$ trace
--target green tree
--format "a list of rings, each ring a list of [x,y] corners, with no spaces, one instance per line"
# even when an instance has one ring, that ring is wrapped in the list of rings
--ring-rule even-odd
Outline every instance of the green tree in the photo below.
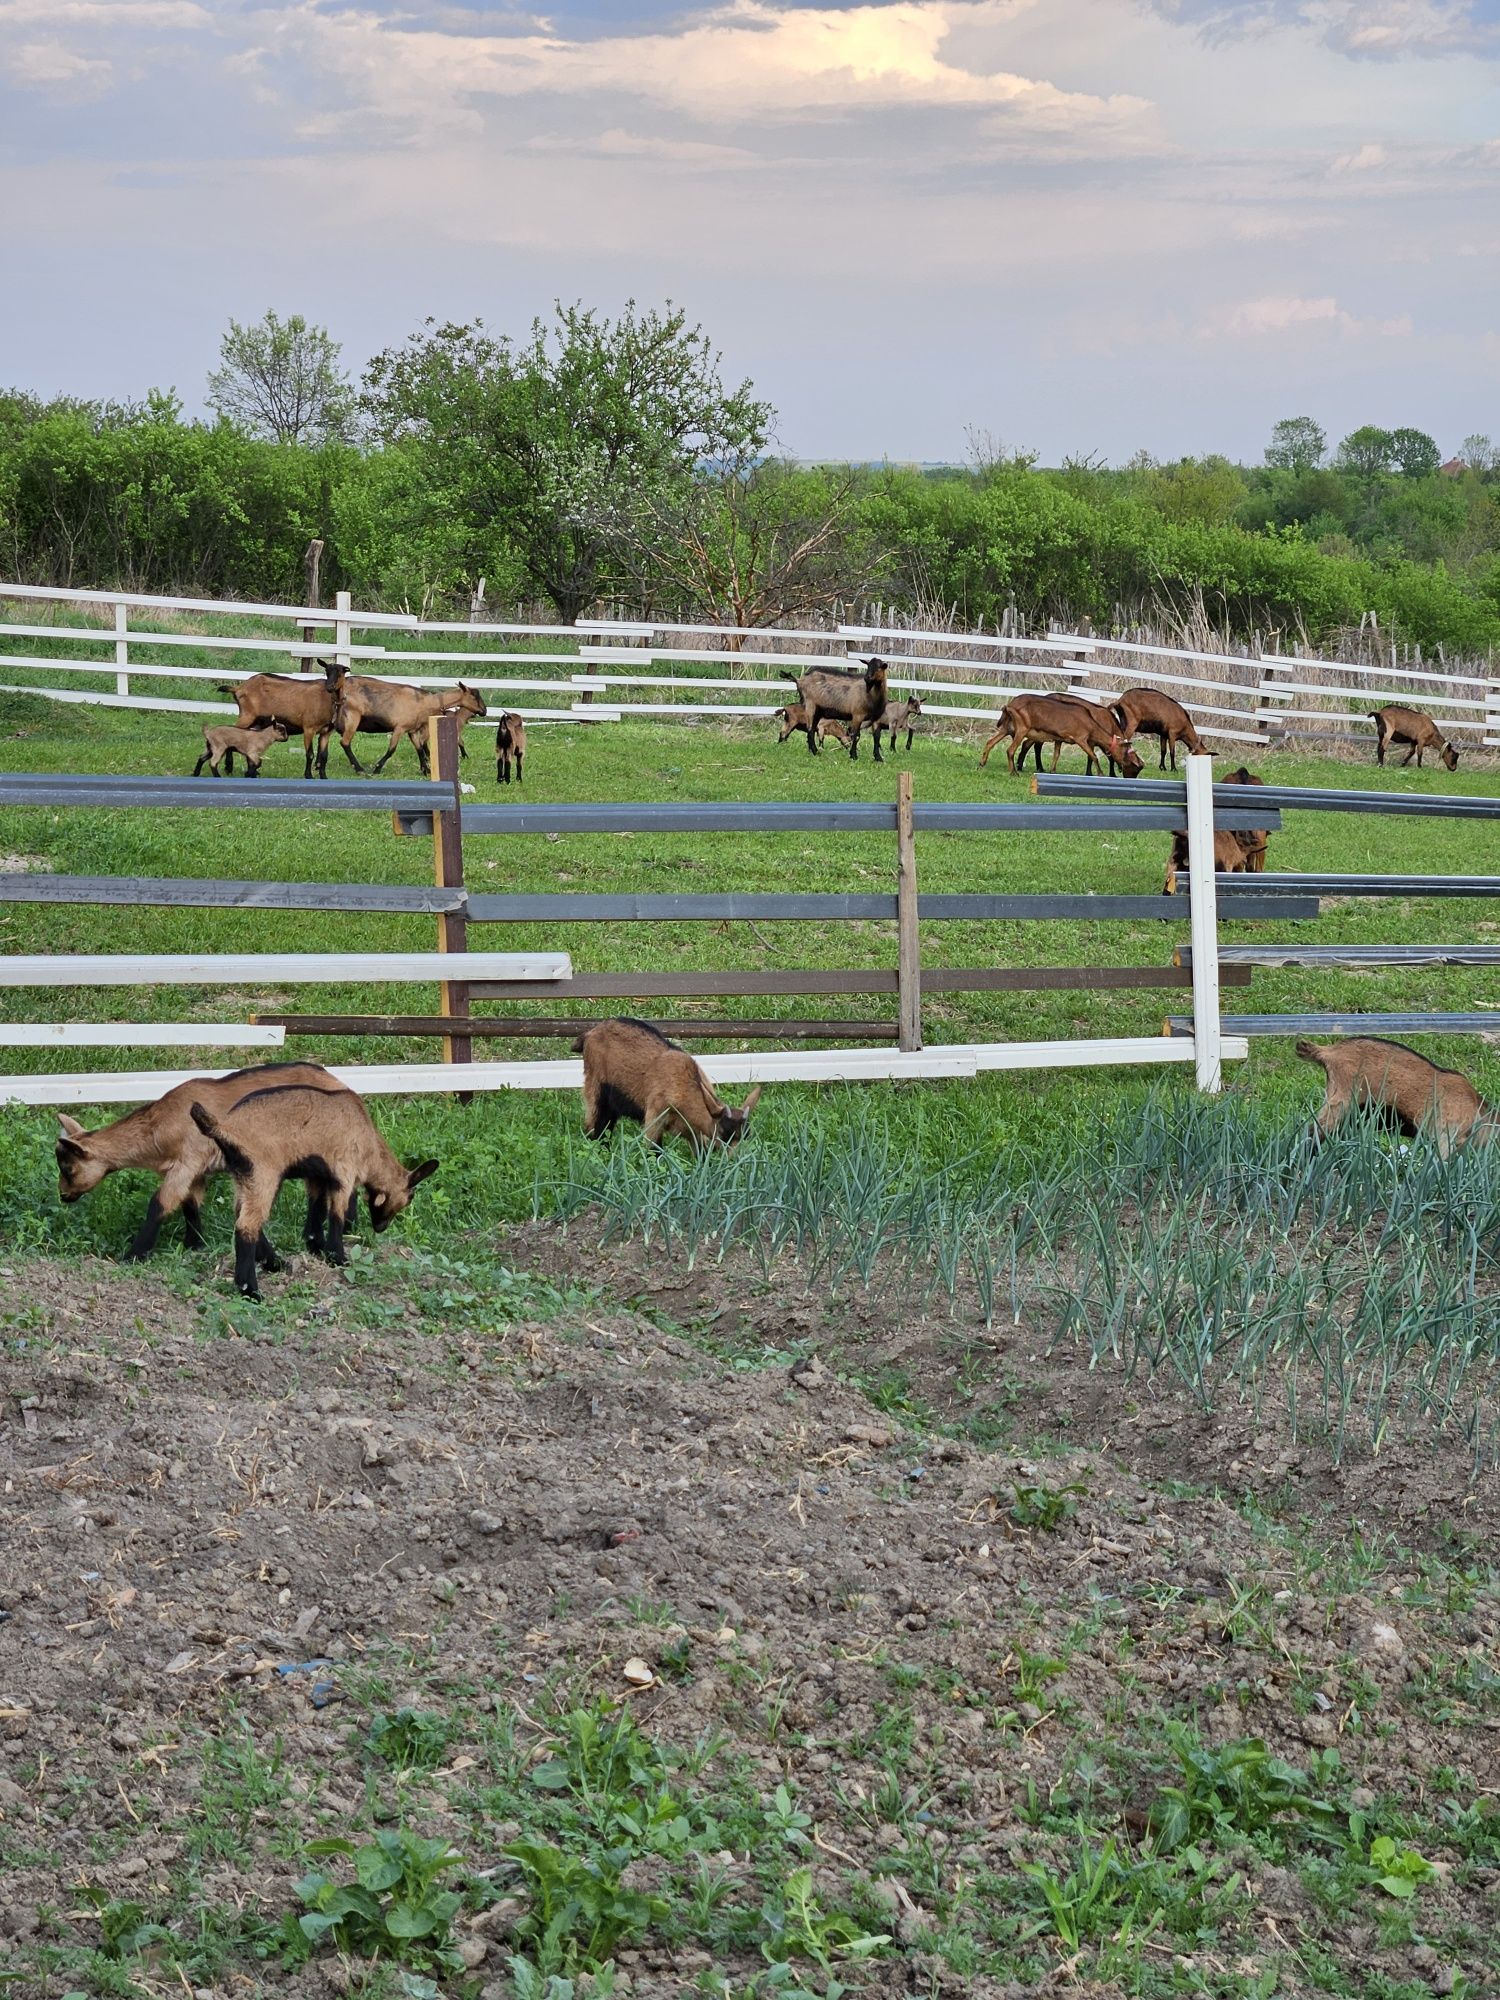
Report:
[[[1500,468],[1500,448],[1495,445],[1487,434],[1474,433],[1466,436],[1460,449],[1460,455],[1469,470],[1481,477],[1485,477]]]
[[[339,367],[340,347],[323,328],[312,326],[296,313],[284,322],[270,310],[258,324],[244,327],[232,319],[220,347],[220,366],[207,377],[209,406],[252,435],[284,444],[317,444],[346,435],[353,409],[352,389]]]
[[[1391,434],[1392,454],[1397,468],[1403,477],[1411,479],[1427,478],[1436,473],[1441,462],[1441,455],[1437,442],[1428,434],[1412,427],[1400,427]]]
[[[1358,478],[1368,480],[1389,472],[1394,462],[1395,440],[1391,432],[1377,426],[1367,425],[1359,428],[1347,435],[1339,445],[1336,460],[1337,468]]]
[[[1275,424],[1264,456],[1267,467],[1299,474],[1309,472],[1321,464],[1326,451],[1326,434],[1313,418],[1303,416],[1280,420]]]
[[[684,492],[701,471],[745,471],[768,438],[774,413],[745,384],[725,390],[719,354],[678,308],[641,311],[631,301],[615,321],[580,306],[557,306],[551,325],[536,321],[524,347],[475,324],[428,324],[402,346],[376,355],[366,373],[365,407],[377,436],[415,448],[475,538],[492,540],[498,522],[524,559],[528,580],[571,623],[618,578],[643,513]]]

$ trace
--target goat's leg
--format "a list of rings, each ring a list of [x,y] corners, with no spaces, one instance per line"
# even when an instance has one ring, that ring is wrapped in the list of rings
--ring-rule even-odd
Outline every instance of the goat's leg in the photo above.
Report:
[[[1002,729],[994,732],[987,740],[982,749],[980,760],[981,769],[986,764],[993,748],[1008,736],[1008,731]],[[1013,745],[1012,747],[1012,761],[1013,759]]]
[[[305,759],[304,764],[304,780],[309,781],[313,778],[315,730],[310,726],[306,726],[303,731]],[[321,742],[326,745],[326,736]]]
[[[286,1268],[286,1262],[275,1249],[267,1234],[262,1229],[255,1246],[255,1253],[259,1268],[269,1273],[280,1272]]]
[[[206,1236],[203,1229],[201,1201],[193,1196],[184,1200],[182,1207],[185,1247],[194,1250],[203,1248],[206,1242]]]
[[[819,755],[818,730],[822,717],[821,712],[814,706],[808,720],[807,735],[808,746],[810,754]]]
[[[1414,755],[1419,755],[1418,747],[1414,742],[1408,750],[1406,756],[1402,761],[1402,768],[1405,768],[1411,764]]]
[[[328,1188],[326,1196],[328,1211],[327,1244],[324,1254],[328,1263],[335,1266],[344,1266],[348,1260],[344,1245],[345,1222],[352,1201],[357,1191],[354,1187],[334,1183]]]
[[[133,1262],[142,1261],[150,1255],[157,1242],[164,1217],[163,1207],[159,1191],[153,1193],[149,1201],[140,1227],[123,1254],[125,1261]]]
[[[1383,732],[1378,735],[1377,742],[1377,764],[1383,766],[1386,760],[1387,739]]]
[[[204,753],[198,758],[191,775],[195,778],[202,772],[204,765],[210,762],[210,753],[205,749]]]
[[[373,766],[372,775],[378,776],[388,762],[395,753],[406,732],[398,729],[392,732],[386,751]]]
[[[370,775],[360,762],[351,747],[353,737],[357,732],[357,725],[349,725],[340,735],[339,739],[347,760],[359,775]]]
[[[324,1187],[309,1184],[308,1203],[303,1235],[305,1248],[311,1254],[322,1256],[325,1248],[325,1234],[327,1218],[327,1196]]]
[[[518,785],[524,785],[523,773],[524,753],[518,751],[515,756],[516,780]]]
[[[879,731],[877,729],[873,738],[873,761],[878,763],[883,761]],[[859,739],[860,730],[857,724],[853,733],[851,749],[851,757],[855,755]]]

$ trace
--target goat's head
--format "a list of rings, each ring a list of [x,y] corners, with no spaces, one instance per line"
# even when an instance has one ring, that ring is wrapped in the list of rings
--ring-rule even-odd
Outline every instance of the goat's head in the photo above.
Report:
[[[273,741],[284,742],[288,739],[289,733],[288,725],[284,721],[276,720],[270,725]]]
[[[347,668],[342,661],[335,659],[321,659],[316,662],[323,672],[326,686],[337,691],[347,677]]]
[[[1459,758],[1459,753],[1456,747],[1450,743],[1444,745],[1442,753],[1442,761],[1449,771],[1456,770]]]
[[[752,1089],[741,1107],[722,1106],[715,1115],[713,1136],[717,1142],[726,1145],[736,1144],[744,1135],[753,1112],[761,1096],[762,1086],[758,1085]]]
[[[913,695],[908,698],[906,705],[908,716],[919,715],[922,711],[922,704],[917,696]]]
[[[1132,778],[1138,776],[1143,768],[1143,762],[1130,743],[1122,741],[1121,737],[1117,734],[1110,738],[1109,747],[1110,754],[1119,765],[1124,775]]]
[[[885,684],[887,672],[887,663],[879,657],[871,656],[865,660],[865,680],[867,688],[872,690]]]
[[[393,1187],[367,1189],[368,1203],[372,1224],[376,1232],[382,1232],[408,1206],[417,1187],[438,1170],[439,1162],[433,1158],[408,1168],[404,1185],[398,1183]]]
[[[797,725],[792,718],[792,711],[790,707],[782,707],[776,711],[776,717],[780,725],[778,741],[785,742]]]
[[[452,712],[477,716],[484,716],[487,712],[485,703],[481,695],[475,690],[460,681],[457,685],[458,699],[453,703]]]
[[[111,1163],[90,1144],[92,1137],[76,1119],[59,1113],[59,1133],[55,1148],[59,1174],[59,1197],[65,1203],[74,1203],[98,1185],[111,1171]]]

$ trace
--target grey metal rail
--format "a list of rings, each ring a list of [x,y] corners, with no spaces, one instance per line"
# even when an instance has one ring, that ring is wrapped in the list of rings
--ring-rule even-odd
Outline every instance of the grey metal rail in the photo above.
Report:
[[[1404,1034],[1493,1033],[1500,1031],[1500,1013],[1432,1012],[1344,1013],[1306,1013],[1224,1016],[1221,1025],[1223,1034],[1255,1037],[1321,1034],[1336,1036],[1392,1036]],[[1169,1017],[1166,1026],[1169,1035],[1180,1038],[1193,1035],[1191,1017]]]
[[[771,803],[760,806],[722,803],[477,805],[464,803],[464,834],[610,833],[623,832],[692,833],[715,832],[770,833],[800,831],[896,831],[896,808],[882,803]],[[913,826],[917,831],[1180,831],[1186,828],[1185,808],[1013,803],[913,805]],[[1278,813],[1262,808],[1258,796],[1252,807],[1230,802],[1215,809],[1215,825],[1223,830],[1281,829]],[[401,814],[404,833],[431,833],[425,814]]]
[[[1218,900],[1226,912],[1250,900],[1258,901],[1285,895],[1321,897],[1482,898],[1500,897],[1500,876],[1393,875],[1268,872],[1259,874],[1221,874],[1217,876]],[[1189,870],[1180,870],[1177,876],[1177,896],[1185,898],[1190,881]]]
[[[896,920],[896,894],[784,893],[659,894],[655,895],[567,893],[472,895],[465,911],[470,922],[577,922],[659,920],[697,921]],[[1181,901],[1158,895],[1003,894],[919,894],[918,915],[926,920],[1187,920]],[[1277,896],[1236,902],[1238,917],[1314,918],[1318,913],[1315,899]]]
[[[0,874],[0,903],[67,905],[127,905],[139,907],[263,908],[372,914],[435,914],[463,912],[467,895],[463,887],[248,881],[243,880],[114,876],[79,876],[38,874]]]
[[[1268,785],[1253,788],[1256,807],[1461,818],[1500,819],[1500,797],[1455,794],[1406,793]],[[1144,805],[1185,804],[1185,782],[1169,780],[1125,779],[1042,773],[1033,779],[1033,792],[1042,799],[1089,799],[1113,802],[1135,800]]]
[[[1285,944],[1221,945],[1217,953],[1220,965],[1285,969],[1349,968],[1396,969],[1430,966],[1477,967],[1500,965],[1500,945],[1439,945]],[[1174,949],[1174,964],[1186,967],[1192,964],[1192,946],[1185,943]]]

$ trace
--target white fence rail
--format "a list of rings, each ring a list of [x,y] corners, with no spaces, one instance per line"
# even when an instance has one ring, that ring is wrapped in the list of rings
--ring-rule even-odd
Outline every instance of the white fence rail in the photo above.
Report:
[[[440,621],[356,609],[343,593],[333,610],[0,583],[0,600],[56,607],[62,618],[90,616],[94,625],[0,618],[0,693],[31,693],[61,702],[209,715],[235,713],[229,702],[141,691],[131,683],[222,685],[279,661],[294,668],[333,656],[357,670],[437,688],[459,676],[535,723],[607,722],[630,718],[768,717],[794,697],[790,674],[814,665],[841,663],[862,649],[879,649],[890,664],[893,695],[917,694],[932,719],[991,723],[998,706],[1033,683],[1064,686],[1106,702],[1134,681],[1162,688],[1180,699],[1205,737],[1256,746],[1287,736],[1371,735],[1367,704],[1394,701],[1419,705],[1461,743],[1500,748],[1500,677],[1276,655],[1232,655],[1060,632],[1034,638],[853,623],[825,631],[593,619],[570,626]],[[273,629],[250,634],[172,629],[166,618],[201,623],[205,618],[257,621]],[[224,657],[222,666],[175,665],[154,655],[185,649]],[[36,651],[37,640],[100,651],[97,657],[70,658]],[[51,676],[114,683],[111,689],[52,685]],[[517,639],[568,644],[518,651]],[[448,640],[468,638],[476,644],[449,651]],[[510,699],[551,695],[552,704]]]

